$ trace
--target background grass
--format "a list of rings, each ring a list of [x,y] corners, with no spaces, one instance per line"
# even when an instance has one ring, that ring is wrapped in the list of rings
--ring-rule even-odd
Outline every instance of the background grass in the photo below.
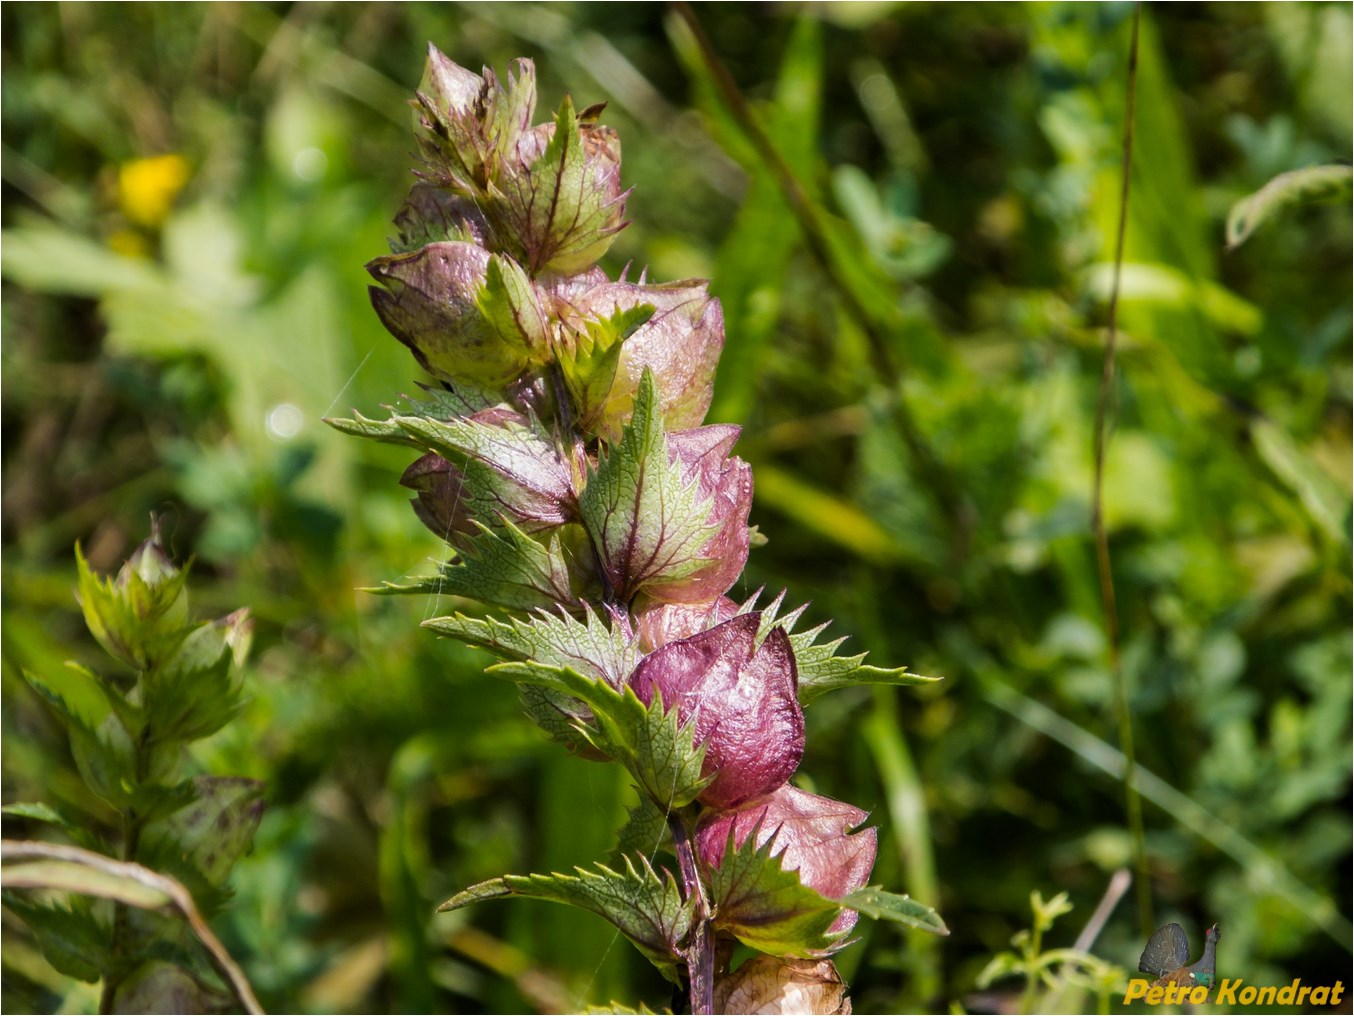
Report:
[[[566,757],[520,718],[511,689],[480,674],[487,656],[427,637],[416,622],[454,603],[371,598],[355,588],[420,570],[442,553],[394,484],[407,456],[330,433],[318,418],[355,407],[369,414],[417,381],[417,368],[369,310],[363,262],[380,253],[411,177],[408,106],[429,40],[467,66],[536,58],[542,119],[567,90],[581,104],[604,100],[624,143],[630,219],[605,266],[647,265],[653,278],[712,277],[729,325],[712,419],[740,422],[758,486],[752,520],[769,536],[735,593],[784,588],[876,660],[947,677],[936,689],[835,693],[811,710],[805,785],[871,809],[882,834],[876,881],[938,905],[954,934],[940,942],[865,923],[841,961],[860,1012],[1009,1006],[1020,985],[976,993],[975,975],[1028,919],[1028,893],[1067,891],[1077,909],[1044,939],[1067,946],[1129,854],[1111,686],[1090,535],[1091,431],[1099,375],[1131,7],[1104,5],[701,5],[696,11],[737,91],[732,105],[685,27],[662,5],[5,5],[3,19],[3,800],[46,800],[106,822],[74,771],[63,736],[19,674],[99,657],[73,606],[73,542],[109,570],[145,535],[148,511],[167,512],[202,614],[248,604],[258,619],[247,716],[198,752],[199,766],[267,780],[270,806],[219,930],[270,1008],[286,1011],[549,1011],[609,1000],[665,1004],[667,987],[597,918],[544,904],[491,905],[432,918],[433,906],[464,885],[507,871],[562,869],[603,856],[630,793],[618,770]],[[1347,4],[1150,6],[1145,13],[1121,345],[1105,496],[1143,788],[1156,923],[1223,924],[1219,972],[1255,983],[1328,982],[1350,973],[1350,218],[1347,205],[1298,208],[1224,254],[1226,209],[1281,171],[1350,157],[1350,11]],[[14,1011],[88,1010],[97,996],[54,975],[6,914],[3,1008]],[[1145,937],[1125,902],[1094,945],[1097,955],[1132,970]],[[40,831],[6,818],[7,836]]]

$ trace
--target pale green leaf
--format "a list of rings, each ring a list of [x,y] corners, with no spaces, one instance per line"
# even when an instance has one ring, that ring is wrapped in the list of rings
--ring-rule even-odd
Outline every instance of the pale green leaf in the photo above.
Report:
[[[804,632],[794,633],[794,626],[806,608],[806,604],[784,615],[777,615],[786,593],[782,593],[763,609],[758,639],[763,638],[773,627],[782,627],[787,633],[795,653],[798,676],[798,697],[801,705],[807,705],[825,692],[855,685],[877,684],[903,686],[935,683],[942,679],[912,674],[904,668],[882,668],[864,664],[865,653],[848,656],[837,655],[837,650],[845,641],[845,637],[819,644],[816,639],[828,627],[827,622]],[[756,596],[740,606],[740,614],[755,609]]]
[[[456,895],[439,907],[439,911],[453,910],[487,899],[517,896],[567,904],[595,913],[615,925],[638,949],[666,975],[673,979],[682,957],[681,948],[691,926],[691,904],[682,900],[680,889],[669,871],[660,876],[643,856],[637,865],[627,856],[622,873],[598,864],[595,870],[575,868],[576,875],[561,874],[518,876],[510,875],[480,883]]]
[[[1232,250],[1244,243],[1261,224],[1283,211],[1301,204],[1344,201],[1350,198],[1354,171],[1350,166],[1334,164],[1308,167],[1279,174],[1257,191],[1235,203],[1229,211],[1226,226],[1227,247]]]
[[[455,595],[516,609],[551,607],[576,601],[559,532],[538,540],[505,519],[501,528],[493,530],[479,523],[480,534],[470,539],[468,548],[457,560],[443,565],[439,574],[418,579],[408,583],[386,583],[369,591],[384,594]]]
[[[617,625],[606,622],[592,608],[584,606],[581,620],[561,611],[539,611],[527,618],[474,618],[461,614],[424,621],[423,626],[441,635],[486,649],[506,661],[533,661],[553,666],[570,667],[587,677],[602,680],[618,687],[637,666],[641,656],[636,642]]]
[[[880,920],[887,920],[941,935],[949,935],[949,930],[934,908],[924,905],[906,895],[890,893],[876,887],[864,887],[849,894],[841,900],[841,904],[857,911],[863,915]]]

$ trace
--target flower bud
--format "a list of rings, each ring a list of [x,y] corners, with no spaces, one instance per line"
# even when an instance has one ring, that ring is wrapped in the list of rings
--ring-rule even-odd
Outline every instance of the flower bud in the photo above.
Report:
[[[748,518],[752,501],[753,481],[751,468],[744,460],[727,456],[742,430],[734,425],[713,425],[667,433],[669,459],[682,465],[685,482],[697,484],[703,498],[710,498],[705,522],[718,528],[700,552],[705,562],[699,569],[677,581],[645,586],[645,593],[657,599],[688,603],[704,603],[723,595],[737,580],[745,565],[750,545]]]
[[[460,470],[442,457],[432,452],[418,459],[407,468],[399,480],[400,484],[418,493],[410,501],[416,514],[428,529],[440,538],[450,542],[455,535],[473,536],[477,532],[463,497],[464,477]]]
[[[524,371],[531,359],[545,356],[546,321],[532,286],[515,263],[466,242],[431,243],[415,252],[376,258],[367,265],[368,271],[384,288],[370,287],[372,303],[388,330],[411,350],[425,370],[441,377],[496,387],[505,385]]]
[[[605,282],[581,291],[558,291],[557,296],[559,316],[565,328],[581,329],[583,319],[608,319],[618,311],[646,304],[656,308],[652,317],[624,341],[615,378],[601,416],[600,435],[614,441],[631,414],[645,368],[653,370],[665,426],[671,430],[700,426],[712,400],[714,374],[724,342],[724,321],[719,301],[709,297],[705,283],[681,282],[659,285],[634,284],[623,282]]]
[[[187,619],[186,576],[163,550],[159,519],[152,519],[152,535],[139,545],[112,581],[93,574],[77,545],[78,596],[89,630],[108,652],[134,668],[145,668],[165,647],[165,642],[182,629]]]
[[[798,767],[804,748],[804,720],[797,698],[797,672],[790,641],[782,628],[774,628],[759,647],[755,645],[761,614],[749,612],[692,637],[667,644],[643,659],[628,681],[638,697],[648,705],[660,693],[666,708],[677,708],[679,720],[694,722],[696,743],[706,745],[702,774],[715,777],[699,797],[703,804],[724,809],[768,793],[785,783]]]
[[[852,832],[868,819],[868,813],[843,802],[812,794],[786,784],[765,797],[747,802],[735,810],[708,813],[701,821],[695,835],[697,854],[709,868],[720,868],[731,834],[735,846],[741,846],[755,831],[757,847],[772,841],[772,853],[780,855],[783,869],[798,871],[801,882],[829,899],[839,899],[866,885],[877,856],[877,830],[870,828]],[[829,930],[842,933],[854,926],[859,914],[846,908]]]
[[[455,189],[467,197],[482,198],[499,168],[504,156],[515,148],[522,134],[529,129],[535,105],[535,72],[531,60],[516,60],[517,76],[510,74],[503,84],[488,67],[479,76],[453,62],[431,45],[425,71],[414,105],[414,132],[433,182]]]

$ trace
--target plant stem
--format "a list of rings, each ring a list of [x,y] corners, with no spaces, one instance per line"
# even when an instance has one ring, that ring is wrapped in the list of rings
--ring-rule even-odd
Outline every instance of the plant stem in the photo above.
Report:
[[[1118,327],[1118,304],[1127,225],[1133,146],[1141,5],[1134,6],[1128,70],[1121,173],[1121,189],[1106,343],[1094,428],[1094,475],[1092,497],[1092,519],[1097,567],[1112,673],[1116,689],[1120,746],[1127,761],[1124,786],[1126,815],[1137,871],[1137,895],[1141,933],[1149,936],[1154,925],[1150,875],[1146,849],[1141,800],[1136,780],[1135,744],[1129,698],[1121,657],[1120,636],[1108,538],[1103,515],[1103,485],[1109,406],[1114,375]]]
[[[690,1007],[692,1016],[711,1016],[714,1012],[713,994],[714,968],[714,929],[709,920],[709,906],[696,867],[694,853],[686,819],[683,814],[675,812],[668,815],[668,823],[673,836],[685,898],[695,900],[692,931],[687,953]]]
[[[140,841],[144,826],[144,820],[130,804],[123,816],[123,840],[119,857],[123,862],[136,863]],[[110,954],[116,966],[120,961],[129,924],[129,908],[124,903],[114,903],[114,914]],[[134,768],[134,785],[140,787],[144,783],[149,769],[150,731],[147,726],[137,738]],[[123,978],[110,973],[105,975],[100,996],[99,1013],[105,1014],[113,1012],[113,1001]]]

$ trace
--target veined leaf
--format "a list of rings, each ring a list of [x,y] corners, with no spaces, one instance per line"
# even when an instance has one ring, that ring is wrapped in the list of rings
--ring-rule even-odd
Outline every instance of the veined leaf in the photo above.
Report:
[[[638,866],[627,856],[623,873],[598,864],[595,871],[576,867],[577,875],[560,874],[519,876],[509,875],[474,885],[441,904],[439,912],[457,909],[482,900],[514,896],[546,900],[572,905],[601,916],[618,928],[635,946],[669,978],[675,980],[683,942],[689,932],[692,918],[691,901],[684,902],[675,879],[665,869],[661,877],[644,857],[640,857]]]
[[[408,405],[407,411],[390,406],[391,414],[388,420],[372,420],[355,411],[352,419],[326,417],[323,422],[344,433],[388,443],[423,449],[423,442],[399,426],[397,419],[401,417],[427,418],[437,420],[447,420],[468,417],[485,410],[498,409],[509,412],[509,407],[493,394],[465,382],[458,382],[452,387],[423,386],[427,399],[404,398]]]
[[[468,468],[475,461],[489,469],[467,476],[466,490],[474,492],[478,486],[488,485],[487,496],[503,501],[498,510],[483,515],[487,521],[502,512],[558,523],[571,521],[575,496],[568,467],[553,444],[534,428],[509,419],[488,423],[469,418],[446,420],[398,415],[392,418],[400,429],[418,439],[418,446],[435,452],[454,463]]]
[[[481,534],[469,540],[469,549],[456,560],[443,565],[439,573],[407,584],[385,583],[368,591],[385,594],[451,594],[516,609],[548,607],[576,601],[559,531],[537,540],[506,520],[502,529],[491,530],[478,522]]]
[[[949,930],[935,909],[904,895],[889,893],[877,887],[864,887],[849,894],[840,901],[842,905],[856,910],[863,915],[879,920],[887,920],[948,937]]]
[[[646,707],[628,685],[619,691],[608,684],[588,678],[567,667],[553,667],[531,662],[499,664],[487,670],[491,674],[527,684],[535,684],[581,701],[593,713],[591,719],[580,719],[575,725],[576,732],[597,750],[623,764],[635,779],[639,789],[664,813],[689,804],[711,781],[700,776],[705,749],[694,744],[694,723],[679,724],[676,709],[665,710],[660,694]]]
[[[69,906],[53,903],[39,903],[26,898],[23,894],[6,890],[3,894],[4,906],[22,919],[32,931],[46,959],[61,973],[85,982],[96,982],[102,975],[108,961],[107,950],[111,937],[111,929],[98,920],[87,905],[77,899]]]
[[[173,813],[148,825],[142,836],[146,860],[162,855],[186,865],[210,887],[221,887],[237,859],[248,850],[263,812],[263,785],[258,781],[240,777],[198,776],[191,781],[193,800]],[[182,864],[166,865],[171,871]]]
[[[632,417],[620,441],[602,460],[580,497],[580,511],[584,524],[600,554],[611,585],[621,599],[627,600],[648,582],[673,582],[692,574],[706,563],[700,553],[718,529],[707,521],[711,506],[709,499],[701,496],[698,483],[685,481],[681,464],[670,459],[652,371],[644,370]]]
[[[590,607],[584,606],[581,621],[565,613],[540,610],[528,618],[474,618],[461,614],[424,621],[423,626],[437,633],[487,650],[506,661],[533,661],[553,666],[570,667],[587,677],[602,680],[618,688],[638,664],[640,652],[634,639],[626,635],[620,627],[606,622]]]
[[[845,636],[823,644],[816,641],[830,622],[826,622],[806,631],[795,633],[793,629],[808,605],[803,605],[786,614],[777,616],[786,595],[784,590],[762,610],[762,619],[758,637],[763,639],[774,627],[782,627],[787,633],[794,650],[799,679],[798,696],[801,705],[806,705],[825,692],[855,685],[879,684],[904,686],[935,683],[942,679],[909,673],[905,667],[883,668],[865,664],[866,652],[850,656],[838,656],[837,651],[845,641]],[[747,613],[757,608],[755,595],[739,607],[739,613]]]
[[[655,851],[663,842],[668,833],[667,818],[647,797],[641,797],[638,803],[629,810],[627,820],[618,833],[617,845],[608,857],[614,863],[619,863],[621,858],[633,854],[651,858]]]
[[[623,308],[618,305],[611,316],[599,319],[587,318],[573,335],[573,343],[559,343],[558,361],[582,428],[587,430],[606,405],[620,360],[623,342],[655,315],[656,306],[645,303]]]
[[[779,854],[773,854],[774,837],[758,847],[755,834],[748,837],[740,848],[735,846],[731,835],[720,866],[707,874],[716,927],[730,933],[752,948],[779,956],[818,957],[841,947],[843,935],[828,931],[841,913],[841,906],[801,883],[798,872],[783,870]]]

